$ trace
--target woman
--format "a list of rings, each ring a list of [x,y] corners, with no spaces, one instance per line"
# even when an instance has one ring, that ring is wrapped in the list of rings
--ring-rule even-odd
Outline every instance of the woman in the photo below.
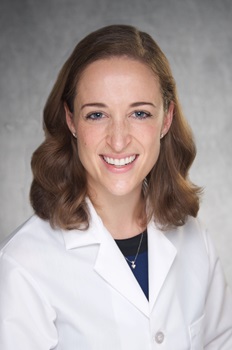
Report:
[[[195,156],[195,147],[191,132],[182,114],[176,91],[174,80],[166,58],[158,46],[149,35],[129,26],[117,25],[103,28],[89,35],[79,43],[63,67],[45,106],[44,115],[45,140],[32,157],[33,182],[31,188],[31,203],[36,213],[2,246],[0,271],[1,281],[0,305],[1,309],[0,348],[6,350],[21,349],[26,350],[71,349],[91,350],[95,349],[136,350],[146,349],[185,350],[189,349],[226,350],[232,349],[232,305],[231,296],[225,283],[221,267],[209,237],[196,218],[199,207],[200,188],[192,184],[188,178],[188,172]]]

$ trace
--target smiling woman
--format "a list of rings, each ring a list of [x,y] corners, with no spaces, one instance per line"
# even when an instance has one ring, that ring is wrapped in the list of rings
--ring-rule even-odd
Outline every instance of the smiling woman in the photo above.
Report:
[[[189,215],[196,217],[199,207],[199,199],[200,189],[191,183],[188,177],[188,171],[195,157],[195,146],[190,129],[183,115],[178,101],[175,84],[167,59],[158,46],[148,34],[140,32],[128,26],[111,26],[90,34],[78,44],[62,69],[45,107],[44,114],[45,131],[47,136],[44,143],[34,154],[32,161],[32,167],[34,178],[31,189],[31,202],[38,216],[49,221],[52,225],[68,229],[88,227],[89,223],[85,197],[89,196],[93,202],[105,212],[100,196],[96,197],[96,192],[90,184],[99,184],[109,178],[100,179],[100,163],[102,168],[105,163],[100,161],[110,158],[117,161],[135,155],[135,164],[131,167],[135,174],[146,165],[143,171],[143,180],[140,184],[137,192],[131,192],[131,202],[129,206],[136,217],[131,223],[122,205],[123,185],[123,176],[115,178],[110,187],[120,193],[120,212],[107,220],[112,223],[119,214],[125,224],[124,235],[130,236],[140,232],[154,216],[160,228],[165,229],[183,225]],[[138,147],[138,140],[145,143],[151,154],[147,159],[134,150],[131,141],[133,137],[134,148]],[[104,152],[92,158],[90,148],[94,148],[101,137],[105,140]],[[112,174],[120,174],[124,171],[109,165]],[[87,171],[90,167],[96,171],[94,177]],[[115,222],[113,226],[116,233],[120,231]],[[68,127],[77,138],[71,137]],[[126,148],[120,144],[125,142],[129,144]],[[153,146],[148,144],[153,136]],[[146,114],[146,118],[141,118],[141,113]],[[129,204],[128,198],[124,198],[124,202]],[[159,153],[161,138],[162,146]],[[113,205],[104,204],[109,208]],[[130,181],[132,186],[134,177]],[[116,196],[113,201],[119,200]],[[123,219],[124,214],[128,219]]]
[[[31,202],[36,214],[19,228],[1,248],[0,263],[0,348],[6,350],[20,349],[110,350],[149,350],[161,344],[163,350],[213,350],[217,349],[228,350],[232,348],[232,301],[230,292],[225,282],[219,261],[209,236],[197,218],[201,189],[190,181],[188,173],[196,153],[192,133],[182,113],[170,67],[164,54],[149,35],[130,26],[115,25],[100,29],[90,34],[79,43],[63,67],[45,106],[44,113],[45,140],[34,153],[32,159],[33,182],[31,188]]]

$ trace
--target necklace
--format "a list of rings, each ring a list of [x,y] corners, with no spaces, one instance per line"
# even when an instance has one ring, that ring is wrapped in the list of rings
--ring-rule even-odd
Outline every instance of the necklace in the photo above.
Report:
[[[129,260],[126,256],[125,258],[131,265],[132,269],[135,269],[136,267],[136,261],[139,253],[143,238],[144,232],[143,232],[141,236],[138,248],[136,254],[134,258],[134,260]]]

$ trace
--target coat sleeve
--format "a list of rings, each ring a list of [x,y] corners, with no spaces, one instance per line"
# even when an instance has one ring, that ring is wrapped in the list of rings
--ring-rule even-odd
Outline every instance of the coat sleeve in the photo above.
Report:
[[[205,311],[205,329],[204,333],[205,337],[205,342],[204,350],[232,350],[232,296],[224,277],[221,264],[208,233],[206,233],[206,245],[210,262],[209,281]]]
[[[9,256],[2,254],[0,258],[0,349],[9,350],[45,350],[54,349],[58,341],[57,331],[54,323],[56,316],[55,312],[39,289],[31,275]]]

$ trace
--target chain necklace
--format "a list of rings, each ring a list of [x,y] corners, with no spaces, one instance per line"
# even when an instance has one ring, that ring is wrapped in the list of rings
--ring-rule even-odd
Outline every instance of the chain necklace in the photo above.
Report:
[[[143,238],[144,232],[143,232],[141,236],[138,248],[136,254],[134,258],[134,260],[129,260],[126,256],[125,258],[131,265],[132,269],[135,269],[136,267],[136,261],[139,253]]]

